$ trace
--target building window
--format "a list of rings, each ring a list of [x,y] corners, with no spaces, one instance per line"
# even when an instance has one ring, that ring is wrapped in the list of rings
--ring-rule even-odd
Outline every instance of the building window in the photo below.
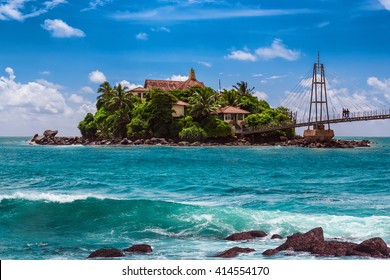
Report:
[[[225,120],[230,121],[232,119],[232,115],[230,114],[225,114]]]
[[[239,120],[239,121],[243,120],[243,114],[237,114],[237,120]]]

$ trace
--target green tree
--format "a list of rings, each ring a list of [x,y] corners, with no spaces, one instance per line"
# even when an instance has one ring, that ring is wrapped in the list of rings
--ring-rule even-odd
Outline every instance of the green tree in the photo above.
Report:
[[[204,121],[202,126],[206,132],[208,138],[222,138],[235,136],[231,126],[227,123],[220,119],[219,117],[215,116],[211,116],[205,120]]]
[[[183,128],[180,132],[179,135],[180,139],[192,142],[205,140],[207,136],[207,134],[203,128],[202,128],[198,125],[191,125],[193,126]]]
[[[249,96],[253,95],[254,89],[255,89],[254,87],[250,88],[248,87],[248,83],[243,81],[236,83],[236,85],[233,85],[233,87],[240,96]]]
[[[218,109],[217,100],[217,94],[213,89],[209,88],[203,88],[205,89],[198,88],[191,97],[189,101],[191,106],[189,113],[193,118],[193,119],[197,121],[201,121],[207,118],[214,112]]]
[[[240,107],[240,97],[237,92],[236,90],[228,90],[224,89],[221,94],[220,97],[220,101],[222,106],[229,106]]]
[[[94,115],[90,113],[88,113],[85,118],[84,120],[79,123],[78,127],[83,137],[87,139],[94,139],[96,136],[97,129],[96,124],[94,119]]]
[[[108,101],[112,96],[114,93],[113,94],[113,89],[110,84],[109,82],[105,81],[99,87],[97,91],[97,92],[101,94],[97,97],[97,101],[96,106],[98,110],[102,107],[105,106]]]
[[[148,103],[148,112],[150,116],[148,121],[149,127],[151,134],[157,137],[170,137],[174,136],[172,132],[172,126],[173,122],[172,111],[173,113],[172,107],[177,101],[176,97],[170,93],[159,89],[155,89],[150,92],[150,99]]]

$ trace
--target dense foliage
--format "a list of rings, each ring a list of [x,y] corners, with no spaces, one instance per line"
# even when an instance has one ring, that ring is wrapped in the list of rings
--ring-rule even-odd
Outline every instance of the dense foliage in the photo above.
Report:
[[[161,137],[191,141],[200,141],[210,138],[226,138],[234,136],[234,131],[232,126],[220,118],[217,114],[218,109],[227,106],[239,107],[252,113],[245,120],[246,126],[253,128],[262,125],[275,125],[289,121],[289,111],[284,107],[271,108],[266,101],[258,99],[254,94],[254,88],[249,88],[246,82],[237,83],[231,90],[225,90],[218,92],[210,88],[193,87],[187,90],[164,91],[160,89],[153,89],[146,93],[146,98],[142,100],[131,93],[128,89],[119,84],[112,87],[107,81],[99,85],[95,114],[88,113],[84,120],[80,122],[78,127],[83,137],[88,139],[117,138],[140,138]],[[186,108],[185,117],[173,118],[173,105],[179,100],[187,102],[191,105]],[[280,135],[286,135],[286,132],[275,132]]]

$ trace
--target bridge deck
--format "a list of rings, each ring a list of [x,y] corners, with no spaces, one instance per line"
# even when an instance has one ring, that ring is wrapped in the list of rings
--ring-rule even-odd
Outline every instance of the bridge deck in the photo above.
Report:
[[[353,113],[348,117],[342,117],[341,115],[337,115],[333,116],[333,118],[329,120],[329,123],[336,123],[351,122],[362,121],[379,120],[390,119],[390,110],[385,111],[377,111],[358,113]],[[277,130],[281,130],[299,127],[311,126],[317,123],[313,121],[310,122],[306,121],[300,121],[293,123],[288,123],[283,125],[271,126],[266,125],[253,128],[248,128],[241,130],[236,131],[236,134],[247,135],[269,132]],[[328,123],[327,121],[323,121],[324,124]]]

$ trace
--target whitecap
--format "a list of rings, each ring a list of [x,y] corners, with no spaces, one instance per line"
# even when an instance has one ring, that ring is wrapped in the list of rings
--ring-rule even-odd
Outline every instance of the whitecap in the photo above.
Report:
[[[73,202],[77,200],[85,200],[89,198],[93,198],[102,200],[105,199],[115,199],[113,198],[107,197],[99,195],[91,194],[69,194],[47,193],[43,193],[25,192],[27,193],[21,192],[16,192],[9,195],[0,195],[0,203],[4,199],[21,199],[33,201],[58,202],[56,203],[69,203]]]

